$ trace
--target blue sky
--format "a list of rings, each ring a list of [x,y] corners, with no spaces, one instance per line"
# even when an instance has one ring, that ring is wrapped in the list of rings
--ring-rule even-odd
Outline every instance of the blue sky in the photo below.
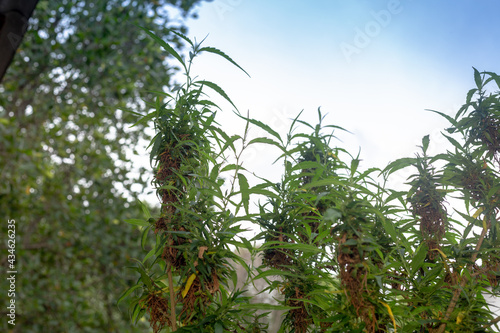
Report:
[[[439,151],[444,142],[438,133],[448,124],[438,116],[423,110],[434,109],[453,115],[464,102],[466,93],[474,85],[472,66],[480,70],[500,72],[500,27],[495,16],[500,12],[500,1],[431,1],[389,0],[385,1],[323,0],[311,1],[216,0],[198,7],[199,19],[187,21],[190,37],[200,40],[208,34],[205,45],[217,47],[227,53],[249,72],[251,79],[237,69],[211,55],[203,56],[196,60],[194,70],[202,78],[212,80],[224,88],[242,112],[250,112],[251,117],[265,121],[284,134],[289,124],[287,119],[293,117],[303,110],[303,119],[315,122],[318,106],[327,114],[326,122],[344,127],[353,133],[339,135],[343,142],[338,144],[356,154],[361,147],[362,166],[366,168],[374,166],[383,167],[390,161],[400,157],[412,156],[424,135],[431,134],[431,153]],[[246,165],[250,168],[266,167],[275,156],[266,157],[267,149],[260,148],[249,153]],[[222,103],[224,111],[219,118],[229,133],[236,132],[244,125],[232,114],[230,105]]]

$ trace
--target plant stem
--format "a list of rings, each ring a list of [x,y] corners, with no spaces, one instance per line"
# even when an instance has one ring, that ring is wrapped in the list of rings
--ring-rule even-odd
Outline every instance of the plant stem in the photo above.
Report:
[[[460,283],[460,287],[455,290],[445,315],[442,321],[446,321],[449,319],[457,304],[461,291],[467,282],[467,277],[463,276]],[[476,261],[480,248],[489,228],[483,228],[483,229],[477,244],[476,243],[475,251],[471,258],[471,262],[473,263]],[[434,333],[443,333],[446,327],[446,323],[443,322]]]
[[[494,325],[500,321],[500,316],[497,317],[490,322],[490,323],[483,325],[483,328],[486,328],[490,326]]]
[[[171,318],[170,319],[172,327],[171,327],[173,331],[176,331],[177,327],[176,326],[176,321],[175,302],[174,287],[173,282],[171,265],[169,263],[167,267],[168,282],[169,286],[170,304],[170,314]]]

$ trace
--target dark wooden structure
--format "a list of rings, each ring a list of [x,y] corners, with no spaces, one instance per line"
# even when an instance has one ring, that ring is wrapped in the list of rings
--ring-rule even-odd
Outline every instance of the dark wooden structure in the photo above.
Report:
[[[25,32],[28,26],[28,21],[32,14],[39,0],[0,0],[0,82],[5,74],[13,58]]]

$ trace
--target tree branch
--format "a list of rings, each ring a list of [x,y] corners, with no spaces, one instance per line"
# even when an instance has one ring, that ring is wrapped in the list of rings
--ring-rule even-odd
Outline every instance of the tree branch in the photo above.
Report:
[[[463,276],[460,283],[457,287],[454,292],[451,300],[444,317],[443,321],[448,321],[451,316],[458,302],[461,291],[467,282],[467,276]],[[475,251],[471,257],[471,263],[474,263],[476,260],[480,249],[489,228],[483,228],[483,229],[477,244],[476,243]],[[444,322],[437,328],[438,329],[432,332],[436,333],[443,333],[445,330],[447,324]]]
[[[167,271],[169,287],[170,303],[170,312],[172,328],[172,332],[177,330],[176,326],[176,322],[175,299],[173,282],[172,273],[172,268],[171,264],[168,264]]]
[[[483,328],[486,328],[493,325],[497,324],[500,320],[500,316],[497,317],[490,322],[490,323],[483,325]]]

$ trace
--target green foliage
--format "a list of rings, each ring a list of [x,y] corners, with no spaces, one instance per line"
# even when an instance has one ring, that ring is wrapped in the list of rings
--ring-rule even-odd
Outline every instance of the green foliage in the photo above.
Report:
[[[152,219],[155,244],[143,260],[133,267],[140,275],[135,285],[125,291],[119,302],[132,295],[130,314],[135,322],[147,313],[154,332],[158,332],[167,327],[176,332],[221,332],[225,330],[244,332],[243,327],[259,328],[257,309],[281,308],[259,304],[248,307],[248,298],[240,290],[232,288],[238,283],[234,262],[246,265],[230,247],[248,247],[250,243],[238,236],[243,230],[239,224],[242,219],[235,214],[243,208],[248,215],[249,185],[240,162],[240,155],[247,144],[246,133],[230,137],[218,127],[215,120],[217,105],[205,99],[204,87],[209,87],[233,104],[221,87],[212,82],[204,80],[193,80],[190,72],[193,59],[204,52],[215,53],[241,68],[227,55],[212,47],[202,47],[181,34],[177,34],[192,47],[187,62],[168,44],[151,32],[146,32],[180,62],[186,74],[186,82],[175,90],[175,96],[168,94],[159,95],[154,104],[155,109],[141,118],[154,120],[155,135],[150,144],[150,161],[154,169],[154,183],[161,206],[159,214]],[[146,236],[150,228],[145,221],[130,219],[129,223],[142,226]],[[223,193],[224,175],[228,175],[230,190]],[[228,163],[228,154],[234,157],[236,163]],[[237,150],[235,143],[241,144],[243,149]]]
[[[133,295],[131,313],[135,321],[147,312],[155,333],[165,329],[178,332],[266,331],[256,310],[285,310],[279,332],[491,332],[497,321],[485,299],[486,293],[497,297],[500,263],[498,234],[499,194],[499,125],[500,96],[498,92],[486,95],[485,87],[492,82],[500,84],[495,73],[473,71],[477,88],[468,93],[466,103],[454,118],[436,111],[452,123],[445,136],[455,150],[433,156],[429,154],[430,136],[422,137],[422,154],[392,162],[384,170],[360,168],[360,158],[333,144],[338,126],[323,125],[324,117],[318,108],[318,124],[314,126],[296,117],[285,137],[261,121],[236,113],[247,125],[243,136],[226,134],[215,122],[215,104],[203,99],[205,87],[209,87],[235,106],[222,89],[213,82],[191,79],[191,63],[196,56],[206,51],[218,54],[241,69],[230,57],[215,48],[203,47],[180,35],[193,48],[186,62],[172,47],[153,34],[148,33],[179,61],[186,72],[186,83],[177,90],[175,98],[167,94],[162,103],[158,97],[155,110],[142,119],[154,119],[156,134],[151,143],[151,160],[155,169],[155,184],[162,207],[159,216],[149,220],[154,224],[156,244],[134,269],[140,274],[137,283],[124,292],[122,299]],[[279,148],[284,175],[278,183],[259,177],[262,182],[253,186],[240,160],[242,150],[253,144],[267,144]],[[236,286],[235,261],[248,268],[236,253],[240,246],[260,253],[263,263],[245,284],[264,278],[268,286],[261,292],[278,293],[279,305],[255,303]],[[380,175],[384,184],[397,170],[412,167],[416,172],[408,178],[408,191],[395,191],[380,185]],[[260,227],[261,232],[250,241],[240,236],[239,221],[251,221]],[[249,125],[259,127],[267,136],[246,140]],[[256,194],[266,199],[258,202],[258,213],[251,212],[250,204]],[[147,221],[132,219],[128,223],[142,226],[146,234],[151,227]],[[229,173],[226,191],[222,191],[224,173]],[[452,215],[446,207],[447,200],[454,200]],[[233,154],[234,163],[229,163],[227,153]],[[310,133],[297,131],[303,125]]]
[[[17,297],[31,301],[19,311],[17,324],[24,331],[139,331],[145,329],[143,317],[148,318],[153,331],[200,332],[263,332],[266,311],[284,310],[280,332],[492,332],[497,323],[484,295],[498,296],[500,268],[498,229],[500,185],[500,93],[486,90],[490,87],[500,88],[499,75],[474,69],[475,88],[468,91],[465,104],[454,117],[435,111],[451,123],[444,136],[452,147],[445,153],[430,155],[430,136],[422,138],[422,153],[392,162],[384,170],[360,168],[361,158],[334,144],[334,133],[343,128],[326,124],[319,109],[317,126],[296,117],[285,137],[265,123],[236,112],[247,124],[243,135],[229,135],[216,124],[217,106],[207,98],[206,87],[237,108],[222,88],[214,82],[193,78],[190,65],[199,54],[214,53],[247,73],[223,51],[191,41],[183,33],[155,25],[166,18],[159,9],[163,2],[130,3],[64,3],[60,6],[42,1],[32,24],[35,28],[28,36],[3,86],[0,102],[1,158],[0,208],[18,224],[18,270],[22,273]],[[154,186],[161,205],[157,211],[144,204],[130,204],[138,196],[131,186],[145,181],[131,176],[125,149],[143,137],[151,122],[154,127],[149,159],[154,175]],[[261,182],[253,185],[251,173],[242,166],[241,153],[253,144],[268,144],[279,148],[283,174],[279,182],[257,177]],[[187,81],[169,92],[149,91],[141,103],[138,89],[169,83],[164,50],[180,64]],[[255,302],[244,290],[259,278],[268,282],[264,292],[279,294],[277,305]],[[408,178],[408,191],[394,191],[382,185],[398,170],[411,167],[415,173]],[[134,28],[132,36],[123,36],[109,12],[116,12],[141,27],[148,40]],[[237,252],[244,248],[263,257],[263,265],[253,272]],[[242,222],[254,222],[262,231],[250,241],[242,237]],[[238,288],[237,264],[248,270],[249,278]],[[257,126],[268,135],[248,140],[249,126]],[[177,51],[181,42],[192,47],[187,58]],[[256,195],[265,196],[254,213],[251,205]],[[187,12],[195,2],[174,3]],[[125,325],[126,308],[135,326]],[[132,243],[140,238],[141,248]]]
[[[143,331],[146,325],[130,328],[125,306],[120,309],[116,307],[116,301],[124,286],[134,277],[124,268],[128,263],[128,258],[140,254],[134,242],[141,235],[137,229],[132,230],[122,221],[140,215],[141,207],[133,203],[147,180],[144,171],[132,166],[130,153],[145,136],[143,124],[130,129],[136,117],[122,111],[130,107],[139,111],[148,109],[139,99],[139,95],[150,99],[142,90],[168,85],[175,68],[166,65],[166,53],[136,28],[134,24],[150,27],[177,46],[181,46],[181,38],[169,32],[172,17],[163,8],[166,3],[180,9],[186,15],[198,1],[41,1],[36,8],[27,33],[0,87],[0,209],[2,213],[1,234],[6,235],[6,219],[16,219],[17,227],[18,302],[15,332],[122,332]],[[7,332],[7,321],[1,321],[0,330]],[[7,282],[3,278],[0,287],[4,291]]]
[[[387,313],[383,284],[383,277],[387,271],[383,264],[385,257],[384,252],[390,251],[389,239],[383,235],[384,208],[378,206],[378,187],[373,185],[371,175],[375,169],[362,172],[358,171],[359,157],[352,157],[342,147],[330,148],[334,133],[322,134],[323,129],[333,128],[343,130],[335,126],[323,126],[321,113],[318,109],[319,123],[314,127],[299,120],[314,131],[310,134],[301,133],[293,135],[294,129],[293,124],[287,136],[288,141],[281,147],[284,153],[284,176],[279,184],[269,184],[270,189],[278,194],[262,206],[257,221],[264,231],[255,238],[263,241],[262,247],[264,262],[260,276],[278,275],[283,278],[269,283],[269,289],[279,291],[283,296],[283,304],[293,307],[283,319],[282,330],[289,332],[326,331],[338,331],[370,329],[377,323],[392,323]]]
[[[401,294],[412,309],[403,328],[414,329],[416,321],[430,332],[456,332],[489,331],[498,320],[493,320],[492,313],[485,300],[485,294],[498,295],[498,259],[497,222],[500,209],[497,200],[499,193],[498,171],[500,167],[496,142],[500,134],[498,127],[499,92],[486,96],[485,86],[498,76],[492,73],[480,73],[474,69],[474,78],[478,89],[472,89],[467,95],[466,102],[453,118],[437,112],[451,122],[451,127],[447,129],[448,135],[443,134],[451,144],[453,151],[431,157],[427,156],[428,136],[423,141],[423,155],[412,159],[404,159],[391,163],[386,170],[390,173],[406,166],[414,166],[418,172],[410,178],[411,188],[407,195],[411,210],[411,218],[400,220],[399,227],[403,233],[399,237],[405,237],[413,243],[404,243],[404,253],[411,253],[418,246],[412,260],[404,259],[403,266],[411,268],[407,273],[412,284],[401,284]],[[460,219],[449,213],[443,205],[448,198],[453,201],[453,209]],[[431,163],[443,164],[442,172],[436,172]],[[448,134],[461,134],[454,138]],[[472,99],[477,94],[477,100]]]
[[[231,58],[215,48],[201,46],[180,35],[193,48],[186,62],[171,46],[154,35],[149,34],[179,61],[186,72],[186,83],[177,90],[175,98],[167,94],[163,104],[157,99],[156,110],[143,117],[155,121],[156,135],[151,143],[151,160],[155,169],[155,184],[162,206],[160,215],[154,219],[156,245],[134,269],[140,273],[137,283],[124,292],[122,299],[134,295],[131,312],[135,320],[147,312],[155,333],[165,329],[178,332],[264,331],[256,310],[285,310],[280,332],[490,332],[497,321],[484,298],[487,293],[497,297],[500,262],[498,250],[499,176],[499,92],[486,95],[485,86],[500,81],[495,73],[473,71],[477,89],[470,90],[465,104],[454,118],[435,111],[451,122],[446,137],[455,150],[433,156],[429,154],[430,136],[423,136],[422,153],[412,158],[402,158],[389,164],[384,170],[360,168],[360,158],[333,144],[338,126],[323,125],[324,117],[318,108],[318,124],[314,126],[296,117],[285,137],[261,121],[236,113],[247,125],[243,136],[226,134],[215,122],[215,104],[203,99],[205,87],[209,87],[235,106],[222,89],[213,82],[191,79],[190,70],[193,59],[204,51],[217,53],[241,69]],[[268,283],[263,292],[278,293],[279,305],[253,304],[236,285],[235,261],[247,267],[230,245],[260,252],[264,263],[251,276],[252,281],[263,279]],[[242,150],[253,144],[267,144],[279,148],[284,175],[278,183],[259,177],[262,182],[253,186],[240,160]],[[381,186],[394,172],[411,166],[416,172],[408,178],[408,191],[395,191]],[[251,221],[260,227],[261,232],[250,241],[241,237],[239,221]],[[246,140],[249,125],[259,127],[267,136]],[[258,203],[258,213],[251,212],[250,204],[256,194],[266,198]],[[131,219],[130,223],[149,231],[146,221]],[[222,192],[223,174],[228,172],[227,190]],[[448,200],[454,200],[453,215],[445,207]],[[227,152],[234,155],[235,163],[227,163]],[[297,131],[303,125],[310,133]],[[260,244],[252,249],[251,242]]]

